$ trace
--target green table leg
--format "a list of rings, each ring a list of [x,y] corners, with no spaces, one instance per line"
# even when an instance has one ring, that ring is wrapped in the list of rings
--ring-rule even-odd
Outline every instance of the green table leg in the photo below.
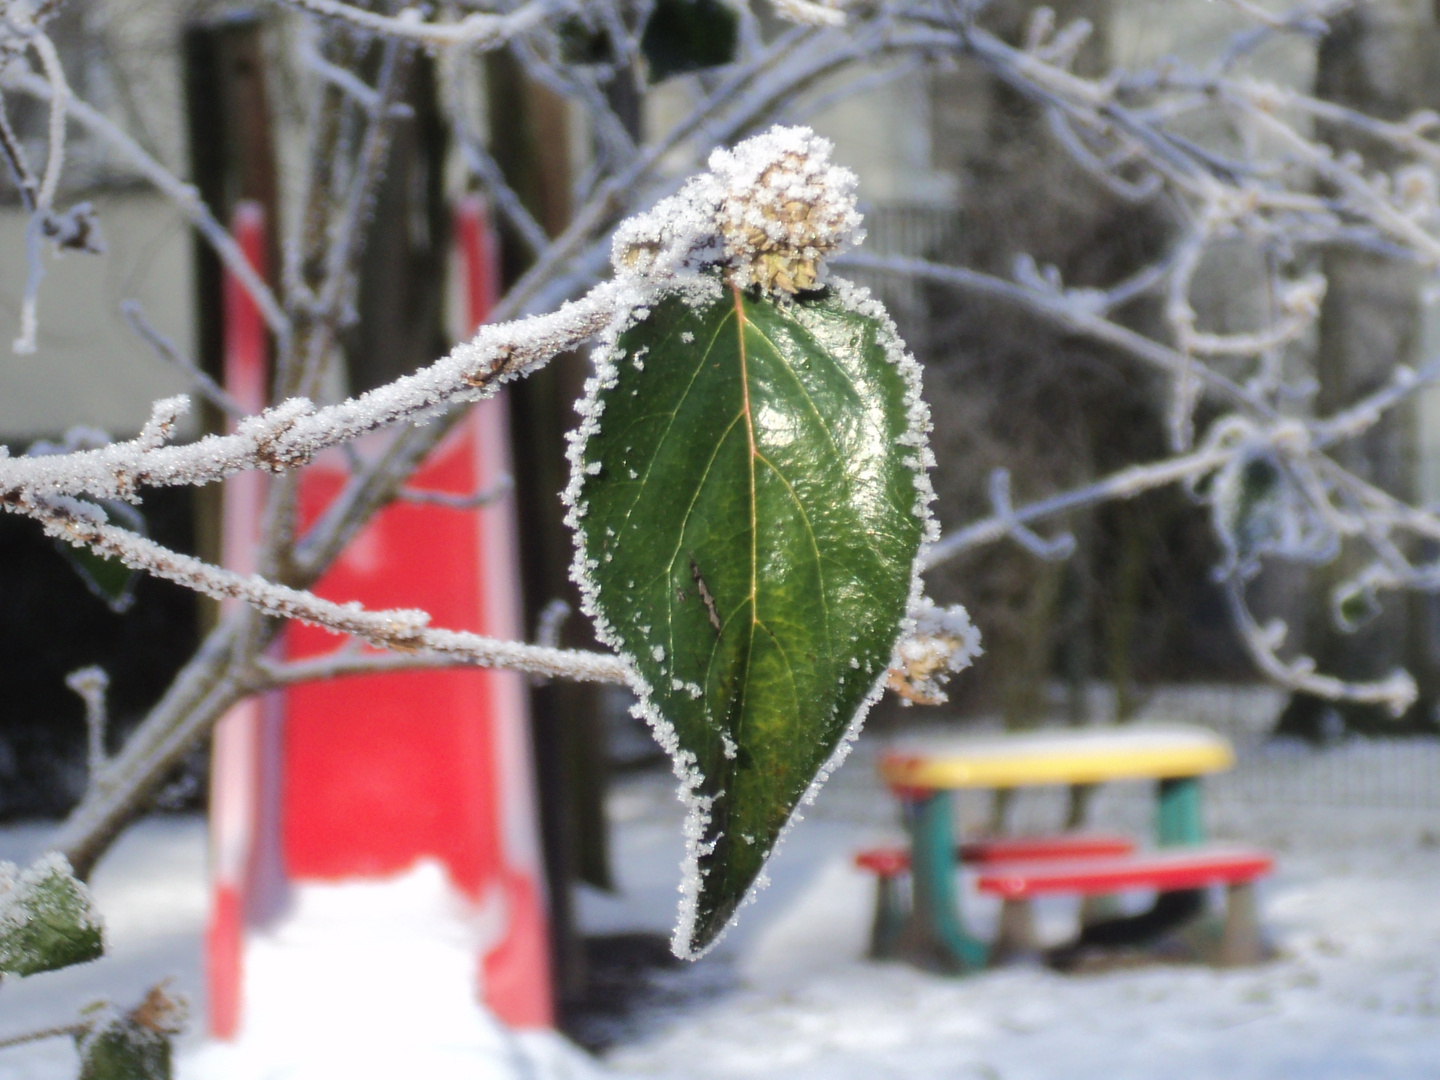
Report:
[[[966,932],[961,919],[956,881],[957,870],[952,819],[952,801],[949,791],[938,791],[908,802],[906,808],[911,837],[912,884],[914,897],[911,922],[902,940],[901,951],[909,959],[923,966],[955,973],[976,971],[984,967],[988,951],[986,945]]]
[[[1157,798],[1157,841],[1160,846],[1184,846],[1202,844],[1205,839],[1201,783],[1199,777],[1164,778],[1158,782]]]

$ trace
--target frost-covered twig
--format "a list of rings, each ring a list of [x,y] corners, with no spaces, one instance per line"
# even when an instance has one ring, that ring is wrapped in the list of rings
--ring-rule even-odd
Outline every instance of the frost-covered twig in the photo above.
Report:
[[[366,31],[388,38],[414,41],[433,46],[460,46],[480,50],[500,48],[512,39],[541,25],[558,5],[547,0],[532,0],[505,14],[473,12],[452,23],[426,21],[420,7],[406,7],[397,16],[379,14],[340,0],[284,0],[290,5],[323,17],[342,21]]]
[[[1015,528],[1104,502],[1128,499],[1148,491],[1208,475],[1231,459],[1235,451],[1231,448],[1208,448],[1197,452],[1146,465],[1130,466],[1094,483],[981,520],[945,536],[928,549],[925,556],[925,568],[930,569],[974,548],[998,541],[1013,533]]]
[[[307,68],[346,93],[365,111],[372,116],[382,115],[388,108],[395,119],[410,118],[414,111],[406,104],[387,104],[382,101],[381,94],[352,71],[326,59],[306,34],[301,38],[298,49],[298,55]]]
[[[870,255],[862,252],[850,252],[835,260],[837,268],[880,272],[933,281],[970,290],[1020,304],[1070,330],[1087,335],[1174,376],[1181,376],[1189,362],[1180,352],[1093,312],[1104,300],[1083,289],[1070,292],[1044,292],[973,269],[942,264],[918,258]],[[1197,370],[1197,376],[1218,398],[1274,416],[1274,411],[1229,377],[1205,366]]]
[[[251,687],[256,691],[343,677],[405,671],[446,669],[464,666],[479,666],[466,657],[451,653],[421,652],[410,653],[374,652],[343,648],[332,653],[309,659],[278,663],[261,656],[255,660],[255,674],[250,681]],[[628,679],[617,665],[614,678],[593,681],[625,683]],[[586,654],[563,650],[551,649],[564,655],[597,656],[602,654]],[[494,665],[510,668],[509,664]]]
[[[3,95],[0,95],[0,148],[27,213],[33,213],[36,207],[39,184],[30,167],[26,152],[11,124]]]
[[[34,197],[26,232],[28,274],[21,302],[19,335],[11,346],[16,354],[33,354],[37,347],[39,287],[44,274],[43,239],[52,216],[54,201],[65,159],[66,120],[72,97],[55,45],[33,20],[33,12],[26,8],[12,6],[6,13],[6,25],[23,36],[39,57],[49,89],[49,114],[46,167]]]
[[[40,520],[49,534],[73,544],[83,544],[132,568],[170,580],[218,600],[240,599],[269,616],[306,622],[360,639],[374,646],[404,652],[428,652],[451,656],[480,667],[503,667],[531,674],[587,681],[628,681],[625,664],[616,657],[554,649],[495,639],[468,632],[429,628],[427,613],[417,610],[366,610],[357,603],[336,604],[308,592],[265,581],[257,575],[242,575],[169,550],[149,539],[108,524],[94,507],[70,499],[26,506],[21,512]]]
[[[397,499],[414,504],[438,506],[461,511],[478,509],[490,505],[514,489],[514,480],[506,473],[488,488],[467,494],[402,487],[397,494]]]
[[[1380,681],[1348,681],[1316,672],[1313,658],[1303,655],[1287,661],[1279,657],[1277,651],[1283,644],[1287,631],[1286,623],[1277,619],[1261,627],[1253,618],[1245,601],[1242,583],[1233,579],[1225,582],[1225,591],[1233,619],[1253,660],[1269,677],[1288,688],[1331,700],[1384,705],[1398,718],[1418,699],[1418,689],[1413,677],[1401,668]]]
[[[81,1023],[69,1025],[64,1025],[41,1029],[0,1038],[0,1050],[35,1042],[61,1037],[73,1037],[88,1030],[88,1026]]]
[[[536,638],[537,644],[547,647],[556,647],[565,622],[573,612],[569,603],[561,599],[557,598],[551,600],[541,612],[537,621]]]
[[[474,134],[462,124],[456,124],[457,140],[465,165],[480,183],[489,199],[521,238],[532,255],[537,256],[544,252],[549,243],[545,230],[526,209],[519,197],[506,181],[499,167]]]
[[[119,305],[122,314],[132,328],[151,348],[157,356],[186,377],[203,398],[232,419],[239,420],[247,416],[248,412],[213,379],[187,358],[181,356],[174,343],[149,321],[138,301],[125,299]]]
[[[318,408],[305,399],[293,399],[242,422],[232,435],[212,435],[185,446],[152,446],[134,440],[58,458],[0,458],[0,502],[13,502],[23,497],[81,496],[131,498],[140,487],[205,484],[246,469],[287,470],[308,462],[323,449],[393,424],[420,421],[449,402],[477,400],[494,392],[501,383],[521,375],[563,351],[578,346],[605,328],[624,306],[626,291],[621,285],[607,283],[595,287],[588,296],[548,315],[480,328],[475,337],[429,367],[386,386],[333,406]]]
[[[105,744],[108,721],[106,695],[110,680],[105,670],[97,666],[90,666],[71,672],[66,679],[66,685],[81,698],[85,706],[87,734],[87,768],[88,784],[100,783],[108,761],[108,752]]]

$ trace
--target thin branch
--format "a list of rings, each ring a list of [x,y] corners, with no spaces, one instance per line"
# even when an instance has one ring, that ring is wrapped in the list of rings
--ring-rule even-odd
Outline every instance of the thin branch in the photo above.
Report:
[[[243,419],[250,414],[211,377],[187,358],[181,356],[174,343],[149,321],[138,301],[125,299],[119,305],[122,314],[132,328],[152,349],[157,356],[186,377],[198,393],[208,402],[233,419]]]
[[[92,785],[100,782],[108,762],[108,754],[105,743],[108,721],[106,700],[109,678],[104,669],[97,666],[90,666],[71,672],[66,678],[66,685],[81,698],[85,705],[87,734],[87,782]]]
[[[416,610],[368,610],[354,602],[342,604],[322,599],[309,592],[271,583],[256,575],[242,575],[172,551],[147,538],[103,522],[93,507],[70,500],[32,504],[19,511],[41,522],[48,534],[73,544],[85,544],[98,553],[219,600],[241,599],[268,617],[299,620],[360,639],[376,647],[406,652],[421,651],[447,655],[479,667],[502,667],[536,675],[602,682],[629,682],[626,662],[610,655],[540,647],[520,642],[500,640],[468,632],[428,628],[428,613]]]
[[[477,400],[494,392],[500,383],[524,373],[601,332],[633,298],[623,285],[605,283],[554,313],[509,323],[483,325],[474,338],[432,365],[381,388],[333,406],[318,409],[306,399],[292,399],[241,422],[233,434],[208,436],[186,446],[148,446],[134,440],[59,458],[0,458],[0,502],[16,502],[22,495],[130,498],[140,486],[194,485],[212,482],[246,469],[260,468],[280,472],[306,463],[322,450],[383,427],[423,418],[448,402]]]
[[[298,50],[299,58],[311,71],[346,93],[370,116],[380,116],[388,110],[395,119],[413,117],[413,108],[402,103],[385,105],[378,91],[349,70],[331,62],[323,56],[307,36],[302,36]]]
[[[46,214],[53,206],[65,158],[66,120],[73,96],[65,76],[57,50],[47,35],[37,30],[29,39],[41,61],[45,77],[50,89],[47,158],[46,167],[36,199],[36,213]]]
[[[0,150],[3,154],[26,211],[30,213],[35,212],[39,185],[30,167],[27,155],[10,122],[4,97],[0,94]]]
[[[35,1031],[0,1038],[0,1049],[5,1049],[38,1041],[61,1037],[73,1037],[89,1030],[88,1025],[80,1023],[35,1030]]]
[[[949,534],[930,547],[924,557],[924,568],[928,570],[973,548],[998,541],[1012,534],[1018,526],[1026,526],[1041,520],[1098,503],[1132,498],[1147,491],[1207,475],[1223,465],[1235,455],[1234,447],[1203,449],[1194,453],[1151,464],[1124,468],[1097,482],[1025,505],[1008,513],[994,515]]]
[[[431,505],[461,511],[475,510],[492,504],[514,490],[514,480],[509,474],[504,474],[488,488],[469,494],[463,494],[403,487],[397,494],[397,500],[420,505]]]
[[[1418,687],[1408,672],[1398,669],[1385,679],[1374,681],[1348,681],[1317,673],[1313,658],[1303,655],[1287,662],[1277,655],[1286,635],[1286,624],[1280,620],[1273,620],[1263,627],[1256,623],[1244,599],[1242,583],[1232,578],[1225,582],[1225,592],[1233,620],[1240,631],[1242,640],[1255,663],[1273,680],[1291,689],[1331,700],[1384,705],[1398,718],[1418,699]]]
[[[459,656],[425,652],[410,653],[370,652],[343,646],[332,653],[309,659],[278,663],[262,656],[255,659],[254,666],[257,672],[249,682],[256,692],[334,678],[408,671],[447,669],[471,665],[468,660]]]
[[[1174,376],[1180,376],[1192,366],[1185,355],[1092,312],[1086,302],[1087,293],[1046,293],[972,269],[951,266],[914,258],[894,256],[874,256],[853,251],[834,261],[837,268],[876,271],[943,283],[1017,303],[1068,329],[1102,341]],[[1275,416],[1274,410],[1233,380],[1202,365],[1194,371],[1207,388],[1228,401],[1267,416]]]
[[[544,229],[525,207],[519,197],[506,181],[502,171],[474,134],[466,126],[456,123],[457,141],[465,166],[480,183],[491,202],[515,230],[532,255],[538,257],[548,247],[549,239]]]
[[[532,0],[508,14],[472,13],[453,23],[426,22],[417,7],[406,8],[398,17],[382,15],[335,0],[284,0],[290,5],[314,14],[344,22],[361,29],[393,39],[408,40],[432,46],[463,46],[476,50],[491,50],[504,46],[512,39],[541,25],[557,5],[546,0]]]

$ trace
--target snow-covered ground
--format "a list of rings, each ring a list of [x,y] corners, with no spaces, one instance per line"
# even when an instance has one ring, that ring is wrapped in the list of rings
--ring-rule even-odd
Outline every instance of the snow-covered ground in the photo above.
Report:
[[[873,886],[849,866],[848,854],[870,839],[893,835],[893,811],[873,782],[872,747],[863,746],[790,839],[772,871],[777,883],[754,907],[719,959],[734,972],[731,987],[692,1006],[672,1001],[643,1019],[639,1032],[607,1054],[608,1066],[633,1078],[844,1080],[1004,1078],[1008,1080],[1297,1080],[1434,1080],[1440,1072],[1440,819],[1435,811],[1262,807],[1227,802],[1212,808],[1214,834],[1271,845],[1279,854],[1278,871],[1261,892],[1263,919],[1281,953],[1279,960],[1249,970],[1157,967],[1075,977],[1024,967],[955,980],[862,960]],[[648,783],[641,781],[617,796],[622,858],[638,874],[642,850],[666,843]],[[1105,788],[1096,806],[1097,824],[1144,832],[1152,800],[1143,785]],[[1077,905],[1057,899],[1041,908],[1041,932],[1057,942],[1073,930]],[[965,913],[977,929],[988,930],[998,913],[994,904],[969,894]],[[1058,799],[1036,798],[1016,810],[1036,823],[1059,814]],[[965,806],[973,819],[983,808],[976,799]]]
[[[872,902],[871,883],[850,867],[849,855],[861,845],[898,836],[893,805],[874,779],[875,744],[866,741],[828,787],[772,865],[772,883],[715,953],[698,964],[654,973],[654,991],[614,1025],[612,1049],[595,1065],[551,1043],[508,1039],[475,1009],[428,1026],[428,1050],[386,1060],[386,1075],[563,1078],[737,1078],[1090,1080],[1416,1078],[1440,1077],[1440,811],[1311,806],[1299,809],[1222,799],[1210,808],[1214,833],[1274,846],[1280,866],[1261,894],[1263,918],[1281,952],[1279,960],[1255,969],[1148,968],[1074,977],[1023,967],[954,980],[861,960]],[[203,827],[193,818],[154,819],[128,834],[95,876],[97,900],[108,921],[112,954],[98,964],[0,986],[0,1035],[73,1019],[77,1002],[104,993],[123,1003],[166,974],[198,1002],[200,943],[205,911]],[[583,894],[581,915],[591,932],[667,931],[674,913],[683,817],[666,776],[655,774],[627,778],[611,798],[621,895]],[[453,929],[422,872],[353,906],[385,910],[409,889],[434,932],[372,934],[344,978],[360,1000],[387,985],[387,956],[408,955],[422,985],[462,992],[474,943]],[[365,1020],[371,1052],[340,1051],[342,1013],[313,1004],[317,1042],[333,1041],[334,1054],[310,1052],[311,1075],[368,1075],[385,1053],[401,1052],[419,1021],[390,1011]],[[334,897],[309,897],[310,930],[273,943],[276,1014],[304,1009],[321,991],[297,980],[325,957]],[[293,1076],[253,1037],[245,1054],[219,1050],[192,1033],[181,1039],[180,1080]],[[0,1052],[0,1080],[67,1080],[75,1075],[74,1053],[63,1039]],[[1113,785],[1096,801],[1097,824],[1144,832],[1151,799],[1142,785]],[[0,859],[23,861],[43,843],[43,827],[0,829]],[[1074,905],[1059,899],[1040,910],[1042,933],[1060,941],[1074,924]],[[1055,798],[1037,797],[1016,807],[1018,819],[1040,825],[1060,809]],[[994,905],[967,894],[966,917],[983,932],[995,918]],[[962,804],[962,818],[975,822],[985,807],[974,798]],[[285,949],[310,960],[285,974]],[[1381,755],[1355,753],[1357,769]]]

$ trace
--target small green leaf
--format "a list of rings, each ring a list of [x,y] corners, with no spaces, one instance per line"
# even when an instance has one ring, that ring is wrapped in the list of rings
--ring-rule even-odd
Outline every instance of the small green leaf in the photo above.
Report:
[[[123,614],[134,604],[134,589],[140,575],[118,560],[100,555],[83,545],[75,545],[62,541],[56,541],[56,547],[91,592],[116,614]],[[141,535],[147,535],[144,516],[131,505],[115,500],[101,500],[99,504],[109,520]]]
[[[65,857],[52,853],[18,875],[14,864],[0,863],[0,973],[24,976],[87,962],[103,955],[102,925],[86,886],[75,878]]]
[[[90,1029],[76,1038],[81,1064],[78,1080],[170,1080],[172,1073],[172,1051],[170,1039],[166,1033],[154,1030],[129,1016],[113,1015],[98,1022]]]
[[[831,290],[777,303],[726,287],[719,299],[696,306],[672,294],[621,336],[595,387],[586,439],[571,452],[577,469],[571,490],[580,548],[577,569],[605,640],[628,657],[647,686],[645,708],[673,757],[692,801],[686,896],[674,945],[679,955],[697,955],[717,938],[746,894],[802,797],[833,763],[841,738],[858,723],[885,676],[911,595],[914,563],[928,520],[928,482],[923,475],[925,414],[915,369],[877,306],[856,311]]]
[[[721,0],[658,0],[647,22],[641,41],[641,49],[648,63],[650,82],[657,83],[672,76],[725,65],[734,61],[738,40],[738,18],[734,10]]]
[[[1374,588],[1364,584],[1353,582],[1338,587],[1331,596],[1336,626],[1344,632],[1351,633],[1361,628],[1379,616],[1382,609]]]
[[[123,615],[134,603],[134,588],[138,575],[118,560],[98,555],[86,547],[77,547],[65,542],[57,542],[56,547],[94,596],[104,602],[112,612]]]

